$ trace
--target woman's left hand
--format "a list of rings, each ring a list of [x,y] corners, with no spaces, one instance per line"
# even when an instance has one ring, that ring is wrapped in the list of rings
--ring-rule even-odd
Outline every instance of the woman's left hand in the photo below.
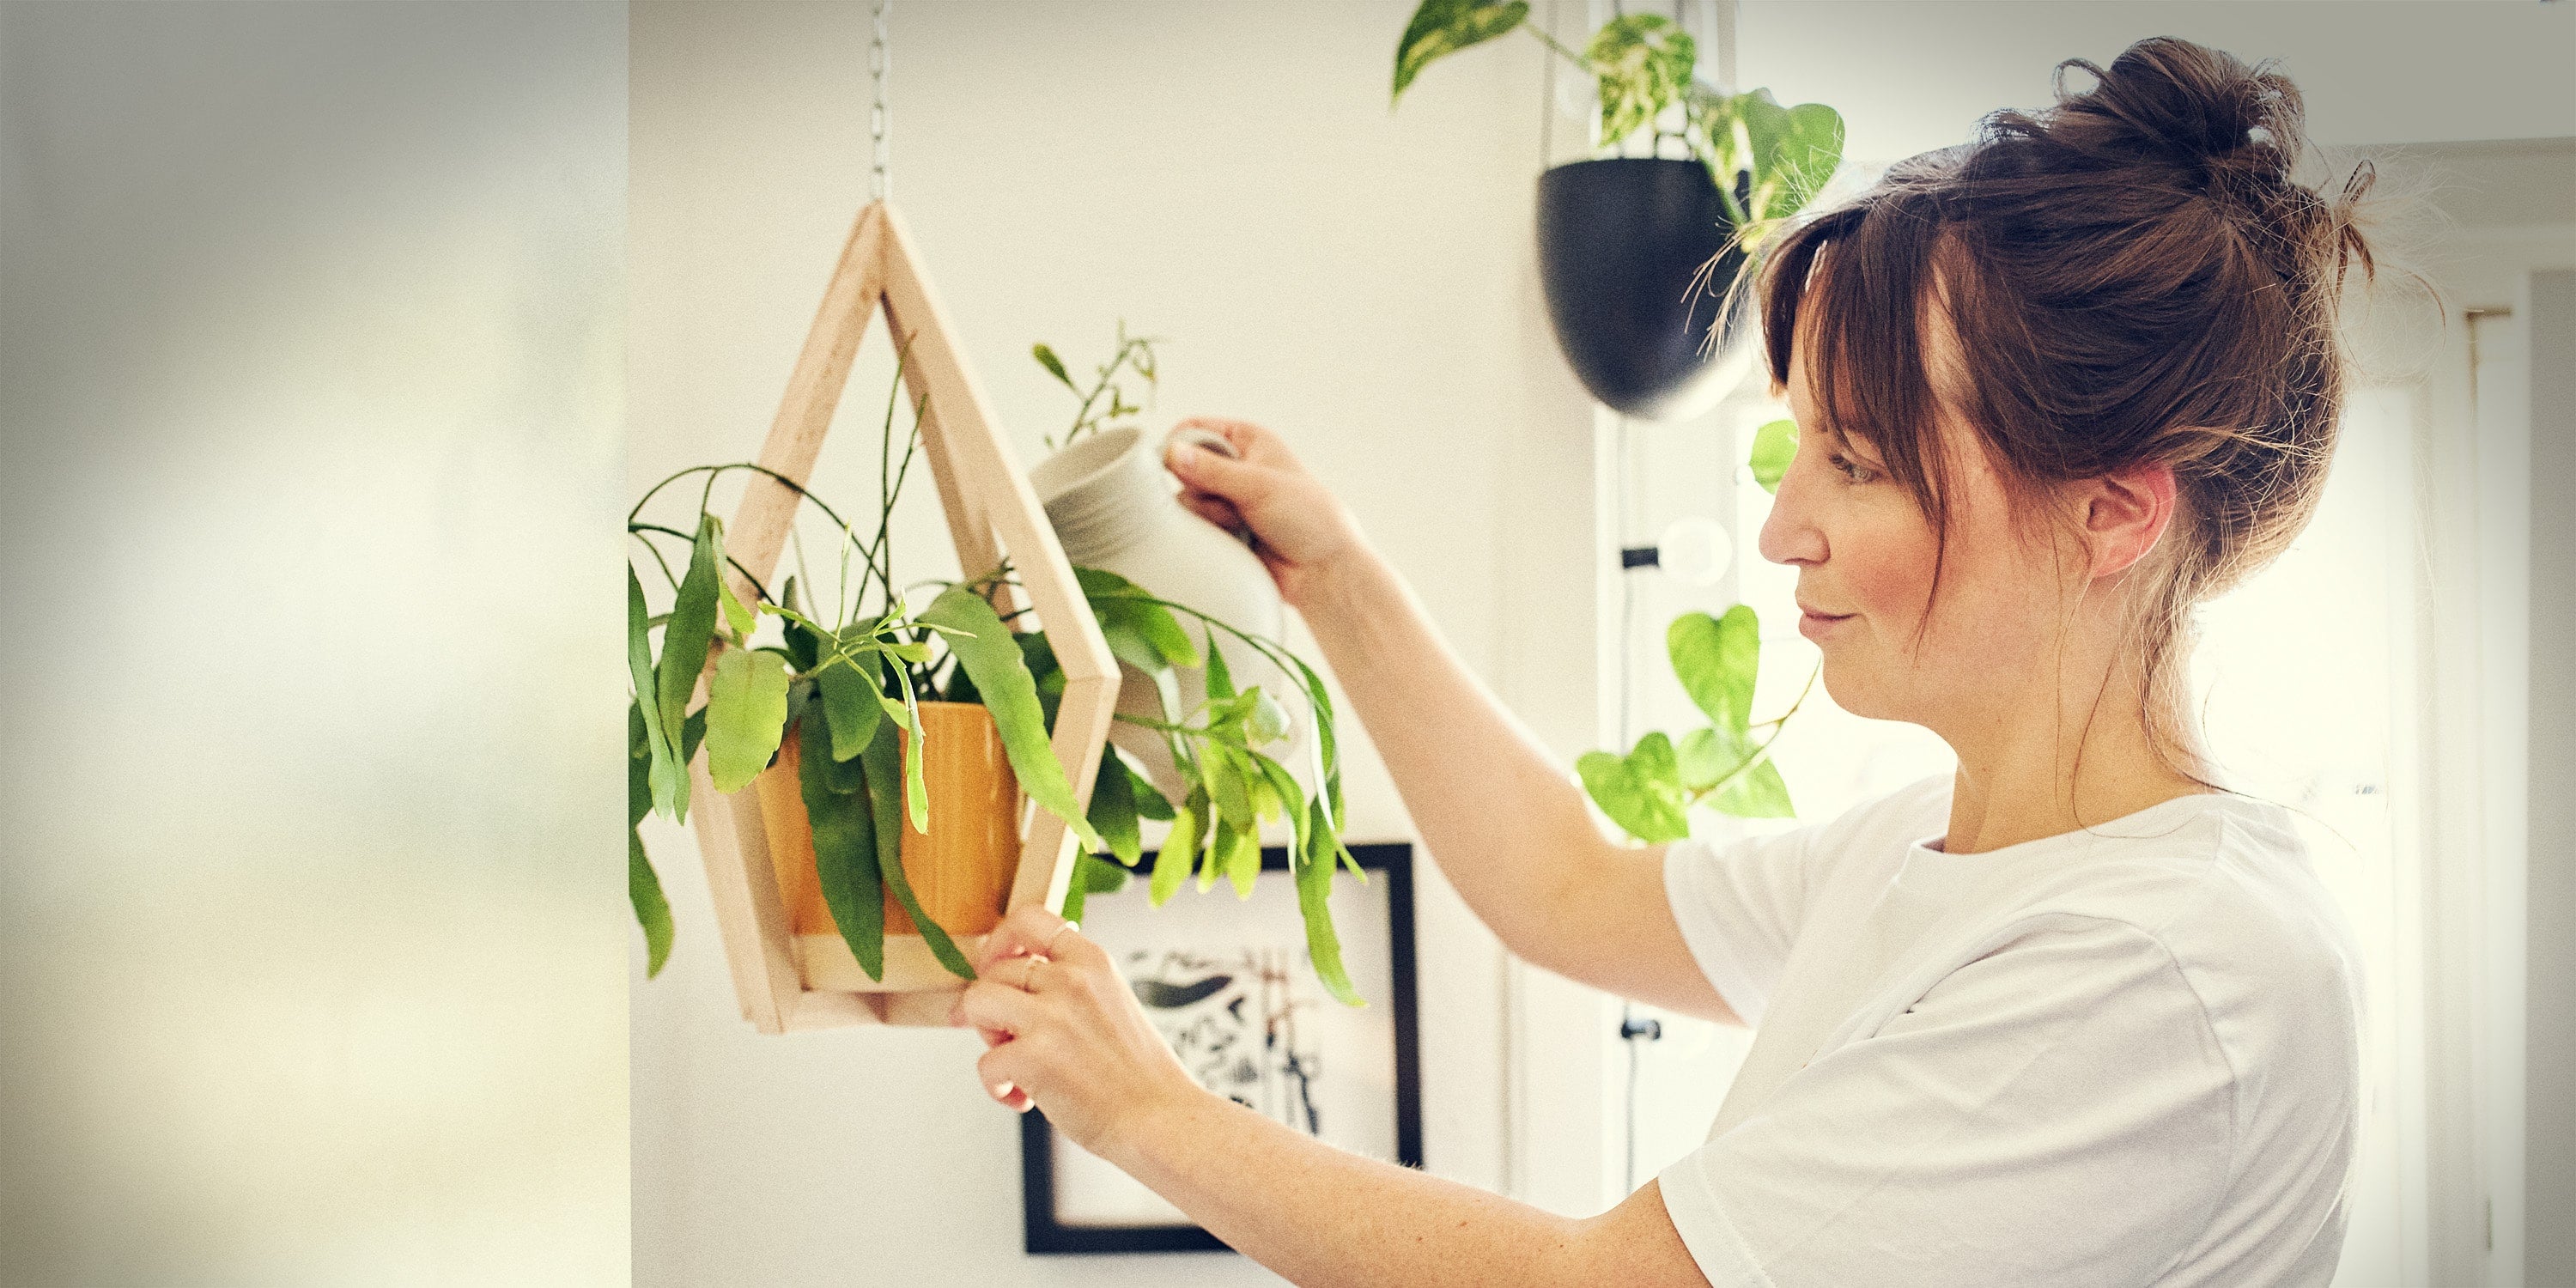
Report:
[[[985,938],[975,965],[978,976],[952,1010],[952,1021],[977,1027],[991,1048],[978,1061],[978,1074],[989,1095],[1010,1108],[1024,1111],[1033,1101],[1071,1140],[1104,1157],[1153,1111],[1202,1093],[1151,1023],[1107,953],[1070,923],[1034,903],[1009,915]]]

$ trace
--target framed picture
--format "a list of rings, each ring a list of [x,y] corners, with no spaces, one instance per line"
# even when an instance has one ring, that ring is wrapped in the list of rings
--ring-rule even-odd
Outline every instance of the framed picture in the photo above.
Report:
[[[1422,1163],[1411,845],[1397,842],[1350,847],[1368,883],[1341,876],[1329,901],[1351,983],[1368,1004],[1354,1009],[1333,1000],[1314,976],[1285,849],[1263,850],[1264,877],[1244,900],[1224,881],[1204,893],[1189,883],[1161,909],[1149,909],[1142,878],[1118,892],[1087,897],[1082,932],[1109,951],[1157,1026],[1202,1086],[1337,1146],[1411,1167]],[[1139,1182],[1068,1140],[1033,1108],[1022,1116],[1025,1247],[1030,1254],[1226,1251],[1227,1246]]]

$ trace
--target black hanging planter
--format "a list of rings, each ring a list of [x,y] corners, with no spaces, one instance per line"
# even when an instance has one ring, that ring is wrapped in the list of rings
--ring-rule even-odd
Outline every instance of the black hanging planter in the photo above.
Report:
[[[1615,158],[1568,163],[1540,175],[1537,227],[1543,285],[1558,347],[1592,396],[1618,412],[1642,419],[1679,419],[1707,409],[1739,382],[1752,361],[1750,301],[1739,302],[1714,345],[1709,335],[1747,258],[1731,244],[1732,226],[1710,171],[1698,160]],[[1703,267],[1724,256],[1703,278]]]

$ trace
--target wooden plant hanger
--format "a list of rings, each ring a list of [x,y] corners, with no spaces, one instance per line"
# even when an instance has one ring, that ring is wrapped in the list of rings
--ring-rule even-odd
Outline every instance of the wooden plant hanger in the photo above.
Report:
[[[964,575],[979,576],[1010,559],[1028,603],[1043,624],[1067,680],[1051,742],[1080,803],[1089,800],[1116,704],[1119,670],[1031,486],[998,431],[989,403],[963,358],[896,212],[881,198],[860,209],[759,456],[760,465],[802,486],[811,475],[872,313],[883,311],[912,398],[928,400],[918,423],[923,448]],[[691,764],[695,823],[741,1012],[759,1031],[770,1034],[865,1024],[942,1026],[963,981],[938,964],[920,935],[886,934],[883,980],[868,980],[838,935],[793,935],[778,885],[756,791],[717,794],[702,755]],[[733,593],[747,604],[776,568],[802,497],[772,477],[755,476],[725,531]],[[1073,871],[1077,839],[1065,821],[1042,809],[1024,809],[1024,836],[1007,907],[1061,905]],[[970,958],[980,940],[958,937]]]

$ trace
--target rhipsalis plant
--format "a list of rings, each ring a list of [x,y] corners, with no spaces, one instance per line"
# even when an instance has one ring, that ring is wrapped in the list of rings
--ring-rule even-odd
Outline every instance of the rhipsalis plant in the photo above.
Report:
[[[1077,384],[1058,355],[1044,342],[1032,345],[1032,357],[1080,400],[1072,425],[1061,437],[1047,436],[1042,440],[1050,450],[1068,446],[1085,434],[1105,428],[1121,418],[1146,410],[1145,406],[1126,402],[1125,388],[1117,379],[1123,369],[1146,382],[1149,403],[1159,377],[1154,345],[1163,341],[1150,337],[1127,336],[1123,320],[1118,324],[1117,342],[1109,361],[1095,368],[1095,378],[1088,391]]]
[[[1757,614],[1751,607],[1739,603],[1717,617],[1698,611],[1674,619],[1667,631],[1667,648],[1677,679],[1710,724],[1675,738],[1662,730],[1646,733],[1628,752],[1592,751],[1579,758],[1576,769],[1590,797],[1615,824],[1639,841],[1651,844],[1689,836],[1691,809],[1705,807],[1741,817],[1795,817],[1795,809],[1768,751],[1815,683],[1815,672],[1787,711],[1760,724],[1750,721],[1760,650]],[[1747,462],[1754,478],[1767,491],[1775,491],[1795,450],[1795,422],[1780,419],[1758,429]],[[1770,731],[1756,743],[1755,731]]]
[[[1822,103],[1782,107],[1765,88],[1728,95],[1695,80],[1696,42],[1667,17],[1644,13],[1616,17],[1599,29],[1578,53],[1529,21],[1528,0],[1423,0],[1398,44],[1391,99],[1399,97],[1426,65],[1444,56],[1522,29],[1598,83],[1600,147],[1612,153],[1634,138],[1655,147],[1672,138],[1709,167],[1744,245],[1757,247],[1775,223],[1807,206],[1841,161],[1844,132],[1840,114]]]
[[[919,403],[899,460],[894,452],[897,399],[890,397],[881,449],[879,515],[867,539],[818,496],[752,463],[694,467],[656,485],[630,515],[629,528],[673,592],[672,611],[650,616],[641,579],[629,563],[629,657],[637,699],[630,707],[630,893],[656,975],[671,951],[671,915],[636,825],[651,811],[684,822],[691,792],[685,767],[703,746],[716,790],[736,792],[771,765],[790,730],[798,736],[799,791],[812,822],[818,877],[833,920],[864,971],[883,979],[883,896],[891,891],[943,965],[972,979],[966,957],[916,902],[899,861],[902,819],[927,832],[931,805],[921,771],[921,700],[982,703],[992,714],[1021,791],[1070,824],[1090,852],[1080,856],[1063,915],[1078,918],[1085,895],[1116,889],[1142,857],[1140,818],[1174,823],[1154,865],[1150,900],[1160,907],[1196,863],[1202,890],[1223,875],[1244,895],[1259,867],[1261,823],[1284,821],[1290,830],[1299,899],[1318,976],[1337,999],[1356,1005],[1326,904],[1338,860],[1361,872],[1340,838],[1344,806],[1331,700],[1319,676],[1284,647],[1096,569],[1074,570],[1114,653],[1156,684],[1166,719],[1147,722],[1169,740],[1190,793],[1180,806],[1168,801],[1109,747],[1087,808],[1080,807],[1049,740],[1066,681],[1043,631],[1016,632],[991,601],[1013,576],[1008,566],[967,581],[902,587],[895,580],[889,521],[918,445]],[[788,578],[775,598],[753,581],[754,604],[742,604],[724,583],[723,523],[707,510],[715,478],[738,469],[761,473],[794,488],[842,530],[831,608],[801,600],[798,587],[817,585],[809,570]],[[1257,654],[1301,682],[1315,728],[1312,800],[1272,754],[1288,736],[1288,709],[1256,685],[1236,692],[1225,666],[1226,647]],[[672,481],[705,474],[693,533],[641,519],[646,504]],[[1176,666],[1206,667],[1208,702],[1178,711]],[[658,538],[690,541],[687,573],[677,576],[652,543]],[[1151,373],[1122,331],[1120,356],[1101,372],[1104,387],[1120,363]],[[704,704],[686,707],[711,651],[716,659]],[[924,608],[907,592],[940,588]],[[1195,620],[1204,646],[1181,621]]]
[[[685,767],[703,744],[712,786],[726,794],[742,789],[774,761],[787,730],[798,730],[800,793],[811,818],[821,890],[843,937],[868,975],[883,979],[883,897],[890,891],[943,965],[966,979],[974,972],[951,938],[922,911],[899,862],[902,820],[926,833],[932,809],[924,778],[919,701],[968,691],[992,714],[1021,791],[1100,846],[1048,741],[1047,720],[1019,639],[987,598],[1008,570],[942,586],[923,608],[894,580],[890,517],[918,445],[919,402],[898,464],[892,431],[899,400],[890,396],[881,451],[879,522],[867,539],[819,497],[756,464],[738,463],[686,469],[652,488],[630,514],[628,527],[672,589],[672,611],[650,616],[641,579],[630,561],[628,653],[636,699],[630,710],[630,822],[654,811],[684,822],[692,791]],[[774,597],[736,563],[755,593],[755,604],[742,604],[720,574],[728,564],[721,521],[707,508],[717,478],[737,470],[757,471],[795,489],[842,530],[832,609],[802,603],[792,576]],[[648,974],[658,973],[670,950],[673,924],[639,832],[630,831],[630,895],[649,946]],[[703,474],[693,534],[641,519],[646,505],[670,483]],[[687,572],[677,577],[653,543],[657,537],[689,540]],[[704,704],[686,709],[711,651],[716,657]]]

